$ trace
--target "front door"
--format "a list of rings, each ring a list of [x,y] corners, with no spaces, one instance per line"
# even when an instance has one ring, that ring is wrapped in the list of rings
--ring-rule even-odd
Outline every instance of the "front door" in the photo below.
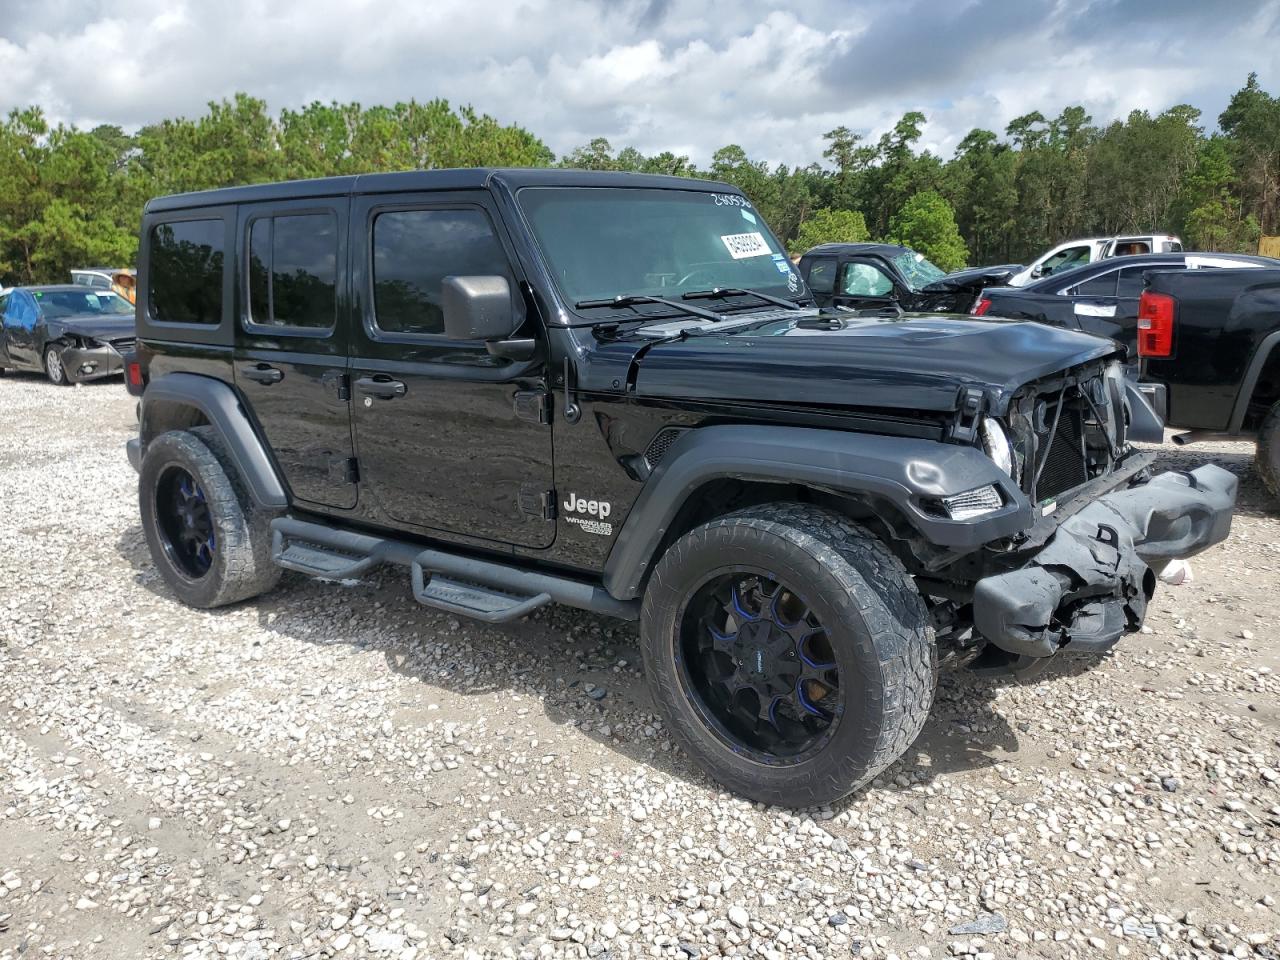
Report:
[[[40,318],[36,303],[31,293],[24,290],[11,291],[7,299],[3,320],[6,363],[25,368],[38,368],[40,364],[39,347],[35,342],[35,331]]]
[[[902,294],[884,266],[869,258],[857,258],[841,262],[837,277],[832,305],[855,309],[873,309],[887,306],[902,299]]]
[[[235,383],[263,432],[294,498],[307,503],[343,509],[355,507],[357,495],[346,351],[350,310],[348,290],[347,235],[349,197],[243,206],[238,213],[237,252],[241,281],[235,347]]]
[[[356,280],[362,323],[352,338],[353,421],[355,426],[362,498],[368,494],[379,514],[394,524],[506,544],[543,548],[553,541],[552,435],[541,399],[547,394],[546,340],[536,318],[528,315],[520,286],[521,275],[487,193],[480,190],[437,194],[356,198],[352,214],[352,245],[361,268]],[[534,360],[517,361],[491,356],[483,343],[445,338],[439,293],[445,276],[507,276],[516,312],[525,318],[521,336],[536,336],[539,350]]]

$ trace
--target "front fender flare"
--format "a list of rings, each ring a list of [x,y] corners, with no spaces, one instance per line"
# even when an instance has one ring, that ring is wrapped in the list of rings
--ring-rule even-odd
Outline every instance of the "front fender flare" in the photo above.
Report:
[[[219,432],[254,501],[263,508],[279,508],[288,506],[288,496],[263,443],[255,430],[232,387],[224,382],[210,377],[186,373],[170,373],[157,378],[148,384],[141,399],[140,432],[143,449],[151,439],[154,429],[149,422],[148,413],[162,403],[193,407]]]
[[[1026,529],[1032,524],[1032,505],[1011,479],[977,448],[914,438],[891,437],[824,429],[771,426],[723,425],[690,429],[674,445],[648,480],[628,515],[605,565],[605,588],[618,599],[635,599],[673,521],[686,501],[704,484],[720,479],[796,484],[852,495],[875,495],[891,501],[913,527],[932,543],[964,552]],[[948,496],[988,485],[998,486],[1004,494],[1005,506],[977,520],[958,522],[925,512],[921,500]]]

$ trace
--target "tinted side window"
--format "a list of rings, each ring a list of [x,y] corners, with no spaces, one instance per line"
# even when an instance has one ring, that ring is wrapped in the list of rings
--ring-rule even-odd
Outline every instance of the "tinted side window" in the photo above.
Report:
[[[224,227],[221,219],[161,223],[152,229],[150,241],[149,307],[152,318],[160,322],[218,325],[222,316],[222,285],[224,254]]]
[[[373,228],[373,300],[376,327],[385,332],[412,334],[443,334],[444,328],[439,292],[446,276],[501,275],[512,279],[507,257],[485,213],[477,209],[438,209],[385,212],[376,217]]]
[[[811,262],[808,278],[808,283],[812,292],[820,294],[829,294],[834,292],[836,269],[836,261],[832,259],[822,259]]]
[[[1105,297],[1112,297],[1116,295],[1117,271],[1112,270],[1094,277],[1079,284],[1071,291],[1073,295],[1082,296]]]
[[[249,307],[251,320],[256,324],[330,329],[335,320],[338,235],[336,215],[323,213],[260,218],[251,227],[249,245]]]
[[[1124,298],[1139,298],[1144,288],[1144,275],[1151,267],[1127,267],[1120,270],[1116,296]],[[1160,269],[1178,269],[1173,265],[1161,265]]]

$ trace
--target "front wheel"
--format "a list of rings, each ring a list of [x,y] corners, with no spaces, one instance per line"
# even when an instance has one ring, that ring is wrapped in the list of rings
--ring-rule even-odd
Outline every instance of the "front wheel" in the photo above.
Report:
[[[51,383],[61,386],[69,384],[69,380],[62,361],[61,350],[55,345],[48,345],[45,351],[45,370],[47,377]]]
[[[698,527],[677,541],[658,563],[643,600],[641,634],[645,666],[657,703],[678,743],[718,781],[753,800],[786,806],[810,806],[832,802],[860,788],[906,751],[922,729],[933,701],[937,656],[927,607],[900,561],[868,531],[835,512],[799,503],[781,503],[749,508]]]

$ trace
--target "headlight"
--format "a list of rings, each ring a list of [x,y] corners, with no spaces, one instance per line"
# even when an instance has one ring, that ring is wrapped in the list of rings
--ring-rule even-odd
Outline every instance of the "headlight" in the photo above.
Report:
[[[982,445],[985,453],[999,468],[1013,479],[1015,471],[1015,460],[1012,446],[1004,429],[997,421],[989,417],[984,417],[980,427]]]

